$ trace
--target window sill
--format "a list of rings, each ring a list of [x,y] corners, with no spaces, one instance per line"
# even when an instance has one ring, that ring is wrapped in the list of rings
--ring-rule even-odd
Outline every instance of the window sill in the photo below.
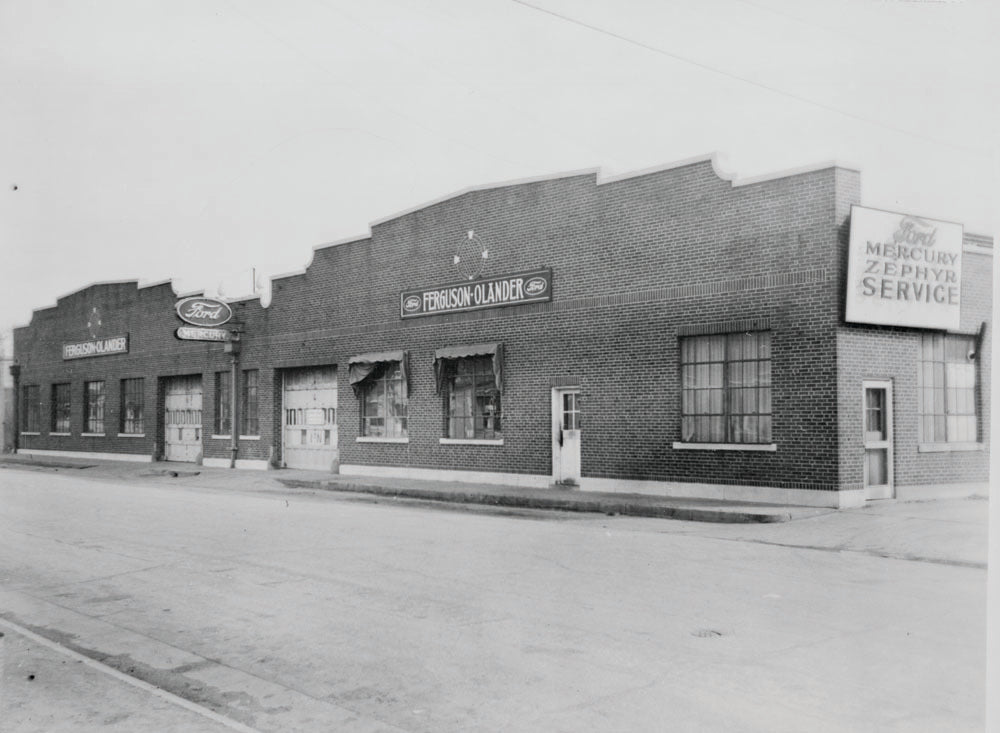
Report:
[[[119,433],[116,437],[123,438],[144,438],[146,434],[142,433]]]
[[[229,440],[232,436],[228,434],[222,435],[214,434],[210,436],[209,435],[210,439],[225,440]]]
[[[957,442],[953,443],[918,443],[918,452],[922,453],[927,452],[959,452],[984,451],[983,443],[975,442]]]
[[[503,439],[461,439],[439,438],[439,444],[446,445],[471,445],[494,446],[501,446],[505,443]]]
[[[81,437],[105,437],[105,433],[101,432],[102,433],[95,433],[88,432],[84,433],[81,433]]]
[[[718,451],[744,451],[773,452],[777,452],[777,445],[773,443],[767,444],[742,444],[720,443],[696,443],[674,442],[671,447],[676,450],[695,450]]]
[[[355,441],[359,443],[386,443],[409,444],[409,437],[401,437],[399,438],[391,437],[360,436],[355,438]]]
[[[260,435],[240,435],[239,438],[240,441],[256,441],[260,440]]]
[[[67,437],[71,436],[71,432],[49,432],[49,436],[58,437]]]
[[[37,436],[42,434],[38,431],[22,431],[21,430],[20,435],[25,436]]]

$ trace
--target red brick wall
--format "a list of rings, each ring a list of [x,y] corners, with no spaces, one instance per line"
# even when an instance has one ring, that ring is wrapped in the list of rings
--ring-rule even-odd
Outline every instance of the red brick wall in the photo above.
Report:
[[[342,463],[540,474],[550,474],[550,380],[573,376],[582,388],[584,419],[582,467],[584,476],[761,485],[832,490],[852,486],[857,452],[837,436],[852,430],[846,410],[837,416],[854,376],[838,376],[838,363],[854,364],[875,331],[842,325],[842,287],[849,206],[859,201],[859,176],[852,170],[830,168],[737,187],[718,177],[708,161],[598,185],[592,174],[472,191],[375,224],[370,237],[317,249],[306,272],[274,281],[272,302],[266,310],[255,300],[234,303],[235,318],[245,324],[241,369],[260,368],[260,441],[241,441],[240,458],[281,458],[281,368],[336,363],[339,376],[339,443]],[[24,436],[21,447],[151,453],[162,450],[162,428],[152,407],[163,393],[155,377],[196,372],[204,376],[204,435],[214,434],[215,372],[229,368],[221,345],[177,342],[174,293],[167,285],[139,290],[131,283],[95,286],[60,300],[58,307],[37,312],[30,326],[15,333],[23,384],[38,383],[47,402],[50,382],[72,378],[75,403],[87,378],[108,374],[108,417],[117,426],[118,377],[146,375],[146,439],[78,438],[82,415],[74,413],[73,437]],[[773,436],[777,452],[673,450],[680,437],[678,330],[701,328],[757,318],[770,324],[773,342]],[[433,353],[438,347],[496,341],[506,346],[503,446],[443,445],[443,400],[434,392]],[[552,267],[553,302],[407,320],[399,318],[399,292],[460,281],[452,260],[457,245],[471,228],[489,245],[485,276]],[[358,443],[358,404],[346,380],[348,358],[356,353],[395,349],[410,350],[409,444]],[[86,339],[86,314],[95,303],[106,312],[106,335],[127,331],[132,339],[130,354],[62,362],[61,343]],[[228,457],[228,441],[205,439],[205,456]],[[909,364],[907,348],[892,357]]]

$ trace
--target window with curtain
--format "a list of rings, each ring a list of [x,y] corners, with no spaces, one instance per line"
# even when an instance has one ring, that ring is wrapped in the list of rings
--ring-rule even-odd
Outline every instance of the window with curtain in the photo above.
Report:
[[[502,410],[501,395],[494,369],[494,357],[489,355],[464,358],[448,359],[444,367],[444,400],[446,416],[446,433],[448,438],[465,439],[502,439]]]
[[[25,385],[22,389],[22,432],[40,432],[41,428],[41,406],[40,387],[37,385]]]
[[[258,402],[258,389],[259,369],[243,371],[243,377],[240,418],[241,428],[240,434],[248,436],[254,436],[259,435]]]
[[[406,438],[408,434],[407,418],[408,406],[408,398],[406,380],[399,361],[378,363],[360,385],[359,394],[361,418],[361,435],[367,437]]]
[[[51,432],[62,433],[66,433],[70,432],[71,397],[71,385],[68,383],[52,384],[51,419]]]
[[[214,429],[216,435],[229,435],[232,426],[231,413],[231,375],[229,371],[216,372],[216,388],[215,421]]]
[[[84,411],[85,433],[104,433],[105,387],[105,381],[89,381],[84,383]]]
[[[918,374],[920,433],[922,442],[977,442],[979,410],[977,389],[978,379],[978,360],[975,356],[976,338],[972,336],[932,333],[923,333],[921,339],[921,356]]]
[[[130,378],[121,380],[120,423],[120,432],[127,434],[144,434],[144,379],[140,378]]]
[[[769,331],[750,332],[681,337],[682,437],[683,442],[751,444],[771,443],[772,437],[771,335]]]

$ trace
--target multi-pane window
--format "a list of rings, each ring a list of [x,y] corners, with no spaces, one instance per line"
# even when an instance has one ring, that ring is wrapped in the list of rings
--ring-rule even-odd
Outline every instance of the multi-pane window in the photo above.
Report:
[[[361,405],[361,435],[369,437],[400,438],[407,438],[407,410],[408,396],[404,375],[399,362],[381,362],[363,382],[359,394]]]
[[[741,444],[768,443],[772,440],[771,375],[771,334],[767,331],[681,337],[682,441],[699,443],[734,443]]]
[[[232,421],[231,417],[231,374],[227,371],[216,373],[215,432],[219,435],[230,435]]]
[[[51,393],[52,397],[51,404],[51,418],[50,431],[56,433],[66,433],[70,432],[70,425],[71,385],[68,383],[52,384]]]
[[[104,432],[105,390],[105,381],[89,381],[84,383],[84,412],[85,432],[99,434]]]
[[[37,385],[25,385],[22,389],[22,432],[40,432],[41,428],[41,402],[40,387]]]
[[[243,377],[240,419],[242,435],[253,436],[259,434],[258,401],[259,370],[254,369],[243,371]]]
[[[478,356],[471,358],[449,359],[445,369],[445,390],[446,430],[448,438],[465,439],[502,439],[502,421],[501,394],[496,382],[492,356]]]
[[[143,378],[130,378],[121,380],[120,432],[127,434],[144,434],[144,383]]]
[[[976,337],[924,332],[922,336],[920,367],[918,373],[918,384],[920,399],[921,440],[925,442],[978,442],[978,419]]]

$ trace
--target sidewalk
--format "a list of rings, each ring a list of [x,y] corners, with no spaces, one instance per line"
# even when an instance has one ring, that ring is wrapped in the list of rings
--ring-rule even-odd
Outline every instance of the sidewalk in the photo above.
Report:
[[[351,476],[295,469],[252,471],[208,467],[178,463],[139,463],[24,456],[0,456],[0,468],[22,467],[31,469],[80,471],[82,476],[118,479],[170,480],[178,483],[220,488],[237,487],[263,490],[304,489],[360,493],[384,497],[497,507],[596,513],[640,517],[722,523],[777,523],[832,513],[834,509],[757,503],[735,503],[712,500],[672,498],[635,494],[605,493],[558,488],[537,489],[491,484]]]
[[[33,733],[39,731],[141,731],[215,733],[252,730],[212,711],[151,686],[6,622],[0,619],[0,725],[6,733]]]

